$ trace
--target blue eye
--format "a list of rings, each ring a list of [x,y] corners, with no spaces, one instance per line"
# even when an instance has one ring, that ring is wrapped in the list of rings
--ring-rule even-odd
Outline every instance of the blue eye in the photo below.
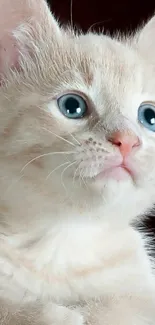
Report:
[[[155,106],[151,104],[147,104],[147,103],[145,104],[141,104],[138,110],[138,119],[141,124],[145,127],[153,132],[155,132]]]
[[[62,114],[68,118],[73,119],[78,119],[82,118],[86,115],[88,107],[87,106],[86,102],[83,97],[79,96],[81,95],[71,94],[67,94],[58,98],[57,102],[58,104],[58,106]]]

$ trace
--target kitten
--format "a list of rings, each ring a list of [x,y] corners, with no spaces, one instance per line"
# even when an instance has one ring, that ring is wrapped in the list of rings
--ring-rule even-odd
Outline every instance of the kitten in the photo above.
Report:
[[[70,30],[61,28],[50,12],[44,0],[0,0],[0,82],[0,132],[0,257],[0,324],[7,325],[80,325],[84,324],[97,325],[150,325],[155,323],[155,277],[153,267],[154,262],[150,261],[146,248],[145,238],[132,227],[133,222],[140,219],[154,204],[155,182],[155,46],[153,37],[155,32],[155,17],[133,36],[112,39],[108,36],[89,33],[85,35],[77,34]]]

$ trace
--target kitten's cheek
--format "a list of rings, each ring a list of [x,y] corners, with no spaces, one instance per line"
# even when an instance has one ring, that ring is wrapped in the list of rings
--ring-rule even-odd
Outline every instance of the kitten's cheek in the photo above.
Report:
[[[61,130],[61,134],[65,134],[72,133],[81,132],[85,127],[87,123],[88,122],[84,119],[70,119],[66,117],[61,113],[56,105],[57,104],[51,103],[47,105],[47,112],[49,115],[49,119],[51,115],[51,118],[54,122],[55,126],[56,126]]]

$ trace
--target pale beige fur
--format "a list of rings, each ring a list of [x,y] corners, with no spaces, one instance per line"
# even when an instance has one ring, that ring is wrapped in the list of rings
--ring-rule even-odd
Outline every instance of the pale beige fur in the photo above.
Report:
[[[0,70],[1,74],[0,101],[0,325],[80,325],[84,324],[97,325],[153,325],[155,321],[155,288],[154,261],[149,259],[145,237],[133,228],[132,222],[141,218],[153,205],[155,197],[155,134],[142,126],[137,119],[138,108],[143,101],[155,102],[155,17],[133,36],[120,39],[91,33],[84,35],[60,27],[43,0],[0,0]],[[116,130],[137,134],[141,142],[137,150],[132,152],[129,159],[136,176],[133,180],[130,176],[121,181],[110,178],[97,179],[96,175],[105,167],[107,159],[120,160],[120,150],[110,142],[111,136]],[[88,117],[78,120],[67,119],[60,113],[57,103],[57,97],[65,93],[74,91],[83,95],[89,105]]]

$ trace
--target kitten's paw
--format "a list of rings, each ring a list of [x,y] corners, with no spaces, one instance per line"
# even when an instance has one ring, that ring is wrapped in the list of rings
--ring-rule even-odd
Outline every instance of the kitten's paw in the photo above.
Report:
[[[84,325],[84,320],[82,315],[78,312],[74,310],[72,310],[62,306],[55,306],[51,305],[51,306],[48,305],[44,310],[44,318],[49,325]]]

